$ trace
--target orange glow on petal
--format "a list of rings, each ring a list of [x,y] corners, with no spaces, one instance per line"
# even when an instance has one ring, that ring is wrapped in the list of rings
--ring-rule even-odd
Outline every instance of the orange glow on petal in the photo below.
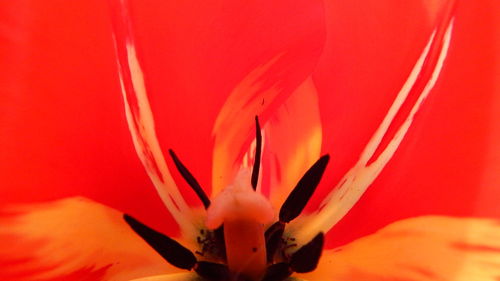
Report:
[[[322,139],[322,130],[318,104],[317,92],[312,80],[309,76],[294,92],[272,115],[265,127],[266,137],[265,155],[268,157],[269,168],[265,168],[265,172],[270,173],[270,199],[273,205],[278,209],[302,176],[317,160],[320,156]]]
[[[179,272],[180,270],[169,265],[151,248],[125,223],[120,212],[87,199],[79,197],[76,197],[47,203],[22,206],[6,210],[0,217],[0,276],[2,280],[11,280],[15,278],[28,278],[32,280],[68,278],[82,271],[86,272],[86,278],[91,273],[99,272],[102,276],[101,280],[127,280],[144,276]]]
[[[266,64],[258,67],[248,74],[232,91],[218,115],[212,132],[215,138],[213,157],[212,176],[212,196],[217,195],[220,191],[231,183],[240,167],[240,164],[246,151],[250,150],[250,144],[254,137],[254,124],[252,121],[256,115],[260,115],[274,105],[283,93],[276,81],[270,85],[266,78],[273,65],[281,58],[277,57]]]
[[[328,280],[343,281],[401,281],[405,280],[420,281],[440,280],[467,281],[496,281],[500,275],[500,221],[496,220],[471,218],[456,218],[440,216],[425,216],[398,221],[387,226],[373,234],[357,240],[345,246],[324,252],[317,270],[311,273],[300,275],[309,280],[324,281]]]
[[[131,280],[132,281],[198,281],[200,280],[198,275],[194,273],[179,273],[175,274],[161,275],[145,277]]]

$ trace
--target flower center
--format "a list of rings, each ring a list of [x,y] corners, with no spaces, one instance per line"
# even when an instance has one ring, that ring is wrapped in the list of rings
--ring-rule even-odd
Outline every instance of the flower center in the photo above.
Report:
[[[223,190],[211,201],[193,176],[181,162],[172,150],[169,151],[178,170],[198,196],[207,210],[206,229],[202,229],[197,239],[201,251],[194,252],[207,260],[199,261],[194,253],[174,240],[152,229],[125,213],[124,218],[134,231],[140,236],[169,263],[181,269],[194,270],[201,277],[209,281],[282,281],[288,278],[293,272],[302,273],[313,271],[317,266],[323,247],[324,237],[323,233],[319,233],[308,243],[299,247],[291,237],[284,238],[285,225],[300,215],[318,185],[329,160],[329,155],[322,156],[303,176],[280,208],[278,219],[274,224],[270,224],[276,220],[275,213],[268,199],[256,191],[260,165],[261,143],[260,126],[256,117],[256,154],[253,170],[241,169],[232,184]],[[287,255],[286,250],[292,247],[299,249]],[[264,225],[270,225],[266,230]]]

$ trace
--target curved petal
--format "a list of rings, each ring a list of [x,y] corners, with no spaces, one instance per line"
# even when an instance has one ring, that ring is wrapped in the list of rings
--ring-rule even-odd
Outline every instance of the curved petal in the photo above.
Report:
[[[322,130],[317,93],[312,79],[308,77],[294,92],[272,115],[264,128],[266,138],[264,156],[268,158],[263,162],[264,170],[267,175],[269,184],[270,200],[278,210],[296,184],[303,175],[317,160],[320,156],[322,137]]]
[[[456,218],[440,216],[426,216],[398,221],[385,227],[373,234],[357,240],[345,246],[335,249],[326,251],[321,258],[319,266],[314,272],[298,276],[310,280],[363,281],[401,281],[405,280],[422,281],[439,280],[462,281],[496,281],[500,275],[500,221],[496,220],[469,218]]]
[[[160,197],[185,234],[195,232],[193,224],[190,218],[190,210],[178,189],[169,171],[167,166],[155,132],[155,125],[145,86],[143,73],[137,57],[135,44],[131,28],[128,2],[125,0],[119,0],[115,1],[111,1],[111,7],[115,44],[119,69],[119,74],[125,106],[125,110],[129,127],[137,153],[155,186]]]
[[[337,152],[341,169],[348,170],[348,165],[357,160],[358,155],[353,155],[353,151],[361,151],[383,118],[408,76],[429,40],[430,35],[441,24],[446,26],[449,16],[449,9],[454,1],[445,0],[429,1],[410,1],[403,3],[393,0],[382,2],[372,0],[362,1],[356,0],[347,5],[343,1],[325,1],[327,33],[326,45],[313,75],[313,79],[320,94],[321,117],[325,128],[326,149],[343,148]]]
[[[233,181],[236,174],[242,164],[246,165],[249,163],[242,163],[242,159],[251,151],[250,146],[251,141],[255,138],[254,117],[269,111],[278,104],[280,100],[284,99],[282,90],[279,85],[278,81],[269,82],[267,77],[274,73],[269,69],[278,62],[279,58],[275,58],[266,64],[257,68],[250,73],[238,84],[229,96],[218,115],[213,129],[213,133],[215,140],[213,156],[212,175],[212,196],[214,196]]]
[[[432,92],[422,106],[398,151],[356,205],[334,228],[335,239],[326,239],[329,247],[345,244],[353,239],[372,232],[393,221],[408,217],[429,214],[441,214],[457,216],[475,216],[498,217],[498,168],[500,161],[498,146],[500,139],[498,123],[500,98],[497,81],[500,73],[499,40],[500,23],[497,16],[500,7],[496,1],[475,2],[471,1],[457,1],[453,32],[449,52],[440,76]],[[313,78],[320,94],[321,112],[332,112],[328,115],[322,115],[324,130],[324,148],[334,152],[330,169],[325,172],[327,183],[338,182],[357,160],[358,153],[366,143],[394,98],[392,88],[399,87],[409,71],[407,65],[416,61],[415,50],[421,51],[425,43],[422,38],[429,35],[437,20],[441,19],[443,8],[438,7],[435,20],[425,21],[426,13],[421,8],[410,9],[394,3],[378,7],[379,1],[371,14],[364,14],[347,5],[326,9],[331,14],[329,22],[336,24],[328,30],[337,36],[339,32],[355,30],[364,36],[358,36],[329,38],[325,54]],[[379,24],[394,20],[401,23],[393,28]],[[328,191],[319,189],[317,204]],[[397,10],[385,19],[381,10],[387,12]],[[409,1],[409,5],[416,5],[426,1]],[[434,1],[440,5],[450,3],[449,1]],[[377,42],[373,48],[367,48],[371,42]],[[368,17],[369,24],[364,23],[362,17]],[[366,56],[374,51],[380,55]],[[419,30],[409,20],[420,25]],[[347,18],[351,19],[352,26],[347,23]],[[327,97],[322,94],[337,93]],[[364,83],[355,83],[361,78]],[[332,109],[334,104],[338,111]]]
[[[321,147],[321,128],[316,91],[310,77],[303,81],[292,93],[285,97],[280,87],[276,83],[267,90],[263,76],[274,62],[272,60],[269,64],[255,70],[246,77],[235,89],[226,102],[219,115],[214,128],[215,141],[213,165],[213,192],[217,193],[231,182],[240,165],[248,165],[248,161],[253,161],[253,153],[254,125],[252,121],[255,115],[261,114],[268,119],[263,127],[264,143],[264,156],[262,173],[265,184],[264,192],[270,192],[274,206],[279,206],[302,175],[318,158]],[[233,122],[237,119],[248,120],[247,122]]]
[[[450,14],[432,35],[427,45],[405,83],[395,99],[387,114],[365,148],[358,161],[320,205],[318,212],[306,220],[305,225],[298,227],[295,236],[300,241],[308,241],[319,232],[327,232],[350,210],[376,178],[395,153],[411,126],[415,115],[434,86],[439,76],[448,52],[452,29],[452,19]],[[403,122],[398,125],[396,117],[402,107],[408,100],[412,93],[417,93],[417,98],[413,103]],[[396,126],[396,131],[387,143],[383,143],[383,139],[391,135],[389,131],[391,126]]]
[[[404,5],[401,1],[390,0],[383,2],[370,0],[364,1],[354,0],[348,5],[341,1],[325,1],[327,33],[326,45],[319,63],[313,75],[313,79],[318,89],[322,119],[324,126],[324,150],[333,151],[336,157],[332,158],[332,165],[336,167],[334,180],[340,180],[344,174],[357,160],[359,155],[385,115],[428,42],[431,34],[443,17],[443,6],[453,1],[407,1]],[[426,3],[435,3],[431,9]]]
[[[73,277],[88,278],[103,280],[126,280],[151,275],[173,273],[182,271],[168,264],[125,223],[122,213],[87,199],[79,197],[74,197],[48,203],[20,206],[7,209],[0,215],[0,278],[7,280],[18,278],[24,280],[56,280]]]
[[[276,100],[266,99],[263,108],[274,108],[273,103],[281,103],[312,71],[320,54],[324,41],[324,14],[322,1],[296,1],[292,6],[287,0],[246,2],[219,0],[212,3],[201,3],[197,0],[179,1],[135,1],[131,0],[131,13],[136,36],[137,52],[140,57],[160,145],[163,149],[172,148],[177,152],[205,189],[214,188],[213,195],[231,180],[233,160],[240,159],[250,145],[253,132],[253,116],[263,111],[261,107],[260,90],[275,90],[280,96]],[[234,116],[222,114],[226,118],[235,118],[221,121],[218,116],[223,110],[225,104],[235,92],[237,87],[242,99],[233,104],[232,112],[248,113]],[[231,124],[230,128],[244,126],[228,139],[236,138],[234,143],[222,140],[225,132],[216,130],[228,127],[221,124]],[[231,144],[227,161],[220,149],[213,156],[214,146],[219,147],[220,142]],[[244,78],[255,74],[256,69],[265,70],[265,66],[270,68],[259,77],[253,76],[259,84],[249,85],[254,80]],[[262,117],[263,125],[269,116],[269,109]],[[178,184],[182,192],[185,186],[181,179]],[[212,173],[212,161],[222,161],[216,164]],[[241,88],[242,83],[252,88]],[[242,104],[243,100],[252,104]],[[244,120],[244,115],[252,117]],[[178,179],[174,172],[174,180]]]
[[[111,28],[106,3],[101,1],[87,1],[75,5],[61,0],[51,0],[43,4],[31,0],[2,3],[0,48],[5,55],[0,62],[2,93],[0,99],[1,109],[0,143],[4,149],[0,151],[2,181],[11,187],[0,190],[2,202],[37,201],[77,195],[84,195],[121,208],[141,213],[157,225],[172,228],[171,218],[166,218],[161,205],[132,152],[133,148],[127,130],[116,67]],[[266,79],[271,83],[278,83],[285,95],[295,89],[314,68],[324,42],[324,14],[322,1],[296,1],[293,6],[287,1],[257,1],[251,2],[217,1],[210,4],[197,1],[130,1],[133,26],[136,32],[137,52],[140,59],[161,149],[174,148],[197,177],[203,187],[210,188],[213,140],[212,131],[217,115],[230,92],[250,71],[279,55],[280,59]],[[172,174],[183,193],[186,186],[178,174]],[[142,208],[141,201],[152,202],[150,208]],[[125,189],[129,192],[116,193],[116,189]],[[188,204],[194,201],[187,195]],[[26,178],[26,170],[32,176]],[[40,187],[48,192],[39,192]]]

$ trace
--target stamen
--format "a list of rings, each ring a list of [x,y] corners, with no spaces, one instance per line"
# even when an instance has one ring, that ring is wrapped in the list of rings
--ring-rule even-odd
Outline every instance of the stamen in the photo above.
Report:
[[[218,255],[223,261],[227,261],[227,257],[226,252],[224,234],[224,225],[221,225],[221,226],[216,229],[215,228],[214,235],[215,236],[214,239],[215,245],[218,251]]]
[[[283,204],[280,210],[279,216],[279,220],[284,223],[287,223],[296,218],[302,211],[313,194],[316,188],[319,183],[329,161],[329,155],[324,155],[309,169],[299,181],[296,186]]]
[[[224,229],[222,225],[216,229],[212,231],[210,230],[200,229],[199,236],[196,237],[196,240],[200,247],[200,251],[195,251],[195,254],[209,259],[215,261],[226,262],[225,244],[224,237]]]
[[[173,160],[175,165],[182,176],[194,191],[202,202],[206,210],[210,205],[210,200],[198,182],[176,155],[172,149],[169,149],[169,152]]]
[[[129,215],[124,214],[124,219],[137,234],[142,238],[157,252],[168,262],[172,265],[179,268],[189,270],[193,268],[197,261],[195,256],[191,251],[180,244],[176,241],[148,227]]]
[[[266,230],[265,235],[266,247],[267,261],[268,263],[272,263],[274,259],[274,256],[279,247],[282,242],[282,236],[284,232],[284,229],[285,225],[281,222],[276,222]]]
[[[316,267],[319,261],[322,252],[324,241],[324,233],[318,233],[313,240],[303,246],[296,252],[292,254],[290,262],[290,266],[293,271],[300,273],[305,273],[313,271]]]
[[[285,262],[280,262],[282,263],[277,263],[272,265],[268,267],[264,276],[261,281],[280,281],[284,280],[289,277],[292,273],[293,272],[291,269],[289,264]]]
[[[230,274],[229,270],[227,266],[223,264],[216,263],[204,261],[199,261],[194,267],[194,271],[200,276],[210,281],[224,281],[229,280],[230,276]]]
[[[262,149],[262,136],[258,116],[255,116],[256,130],[256,146],[254,163],[252,172],[244,166],[238,173],[233,184],[226,187],[211,202],[198,182],[172,150],[168,150],[178,171],[199,197],[207,211],[206,225],[207,229],[200,229],[196,240],[200,247],[195,253],[208,261],[197,261],[195,254],[178,242],[147,226],[129,215],[124,214],[124,219],[137,234],[170,264],[181,269],[194,270],[204,281],[284,281],[294,272],[303,273],[310,272],[316,268],[321,255],[325,236],[321,232],[313,239],[295,252],[288,248],[298,247],[295,238],[283,237],[285,224],[296,218],[303,210],[316,189],[329,161],[329,155],[324,155],[304,174],[283,204],[279,213],[279,221],[270,226],[264,233],[264,226],[275,219],[275,213],[268,199],[256,191],[259,177]],[[276,253],[280,251],[281,256]]]
[[[255,153],[254,162],[251,179],[251,184],[253,189],[256,190],[259,176],[260,165],[261,157],[262,143],[262,139],[261,130],[258,118],[258,116],[255,116],[256,130],[256,148]]]

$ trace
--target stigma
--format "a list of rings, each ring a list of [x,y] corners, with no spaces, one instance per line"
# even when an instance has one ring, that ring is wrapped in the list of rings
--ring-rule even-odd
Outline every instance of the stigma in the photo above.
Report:
[[[233,275],[240,275],[251,280],[259,280],[265,272],[267,266],[265,232],[265,226],[273,221],[275,216],[275,212],[267,198],[254,190],[250,184],[251,173],[250,170],[243,168],[238,173],[233,183],[224,189],[215,197],[207,211],[206,228],[214,230],[223,225],[227,264],[229,269]]]

